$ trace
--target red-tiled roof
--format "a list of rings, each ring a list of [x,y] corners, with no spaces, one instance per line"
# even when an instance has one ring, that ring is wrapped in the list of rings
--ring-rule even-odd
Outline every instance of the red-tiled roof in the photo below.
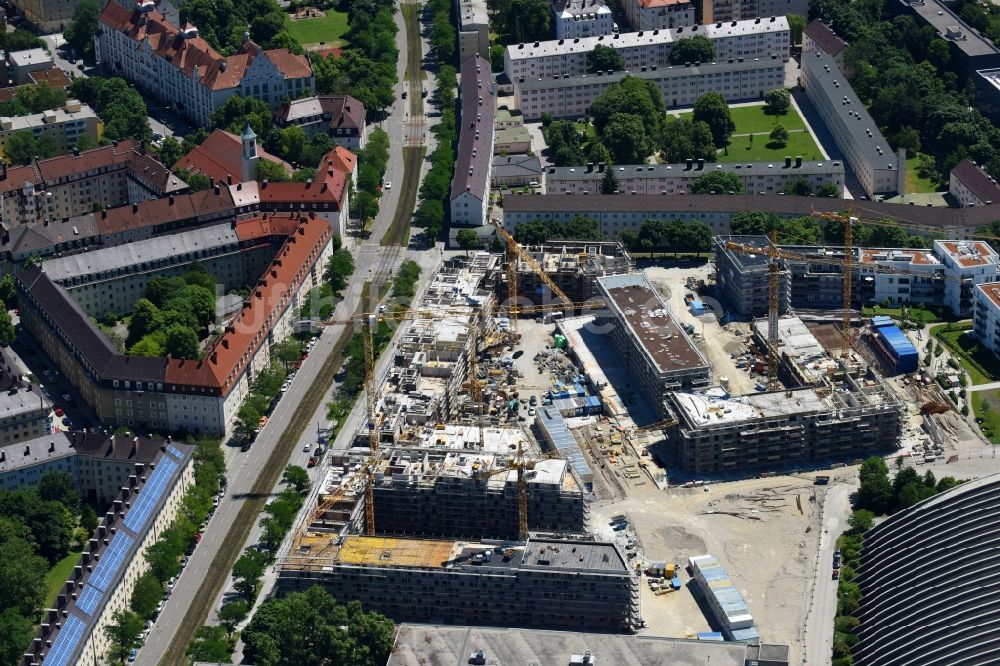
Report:
[[[353,152],[342,146],[337,145],[325,155],[321,164],[325,164],[350,175],[354,172],[357,162],[357,157]]]
[[[964,159],[951,170],[951,175],[958,179],[973,194],[984,203],[989,202],[1000,205],[1000,185],[993,181],[986,172],[968,159]]]
[[[199,36],[184,37],[184,31],[171,24],[157,11],[144,12],[131,11],[112,1],[107,3],[100,17],[100,22],[105,28],[122,32],[138,43],[148,40],[151,49],[157,56],[166,60],[190,77],[197,67],[202,84],[213,90],[237,88],[252,60],[261,51],[257,45],[247,39],[238,53],[224,58]],[[291,54],[286,48],[264,53],[284,75],[296,78],[312,75],[307,59]],[[184,29],[195,30],[194,26],[185,23]]]
[[[226,395],[262,344],[266,344],[270,329],[286,307],[292,294],[309,274],[311,266],[334,233],[326,220],[314,217],[300,217],[295,229],[278,252],[271,266],[251,292],[248,303],[206,355],[203,361],[167,359],[165,381],[169,388],[176,385],[204,387]]]
[[[332,55],[335,58],[341,58],[343,53],[342,49],[338,47],[327,47],[329,48],[318,49],[312,52],[316,55],[323,58],[328,57]]]
[[[217,128],[202,143],[178,160],[173,169],[181,174],[192,173],[201,173],[207,176],[214,182],[227,182],[229,176],[235,181],[243,180],[242,155],[242,139],[238,136]],[[289,164],[257,147],[259,158],[281,165],[288,174],[292,175],[292,169]]]
[[[274,115],[284,124],[296,122],[300,119],[329,114],[329,126],[333,128],[351,128],[360,132],[364,128],[366,113],[364,105],[358,100],[348,95],[323,95],[297,99],[283,105]]]
[[[241,242],[276,236],[288,236],[294,233],[299,221],[297,217],[284,214],[259,217],[238,221],[235,225],[235,231]]]
[[[131,206],[124,206],[103,211],[97,217],[98,227],[102,235],[107,235],[165,224],[234,209],[229,189],[222,187],[217,195],[213,189],[186,195],[181,195],[153,200]]]

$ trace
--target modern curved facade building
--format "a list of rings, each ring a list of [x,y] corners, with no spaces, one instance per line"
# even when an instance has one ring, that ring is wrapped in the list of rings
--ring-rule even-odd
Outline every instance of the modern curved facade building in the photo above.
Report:
[[[950,666],[1000,664],[1000,552],[1000,473],[960,485],[897,514],[866,533],[859,580],[863,596],[860,614],[860,644],[854,648],[854,663],[859,666]]]

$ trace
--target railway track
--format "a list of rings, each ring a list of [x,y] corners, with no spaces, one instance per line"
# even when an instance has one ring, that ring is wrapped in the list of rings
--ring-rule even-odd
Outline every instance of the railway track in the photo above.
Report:
[[[232,524],[209,569],[209,575],[203,580],[161,661],[158,666],[187,666],[186,649],[196,632],[205,622],[248,538],[267,499],[280,478],[289,459],[324,396],[325,391],[313,390],[307,392],[294,411],[289,423],[272,452]],[[343,361],[343,349],[354,332],[353,327],[345,327],[331,352],[317,374],[314,385],[324,387],[332,385],[336,373]],[[363,311],[363,300],[355,311],[355,315]]]

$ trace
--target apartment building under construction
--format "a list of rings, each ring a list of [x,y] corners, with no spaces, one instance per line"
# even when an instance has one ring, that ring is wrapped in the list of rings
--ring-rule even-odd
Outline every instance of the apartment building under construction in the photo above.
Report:
[[[328,535],[308,534],[298,542],[296,550],[278,561],[278,593],[302,591],[314,585],[323,585],[339,598],[359,600],[368,610],[378,611],[398,621],[468,623],[513,626],[631,631],[640,627],[639,578],[616,543],[576,539],[532,538],[525,542],[406,539],[349,535],[332,541]]]
[[[668,402],[679,423],[668,435],[678,452],[680,464],[691,473],[716,473],[761,468],[776,468],[790,464],[828,459],[852,459],[896,449],[905,417],[905,406],[871,368],[850,369],[841,364],[821,385],[801,388],[734,396],[720,386],[694,392],[675,392],[668,394]]]
[[[622,243],[615,241],[583,241],[565,240],[550,242],[535,246],[524,246],[525,251],[542,266],[549,278],[574,302],[580,302],[597,297],[597,279],[606,276],[634,272],[634,262]],[[518,292],[534,302],[547,288],[542,279],[523,262],[518,263]]]

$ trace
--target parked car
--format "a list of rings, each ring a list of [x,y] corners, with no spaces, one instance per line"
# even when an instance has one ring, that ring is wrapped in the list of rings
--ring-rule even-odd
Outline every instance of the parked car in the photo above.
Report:
[[[135,662],[137,657],[137,650],[138,649],[132,648],[129,653],[128,658],[128,662]]]
[[[316,466],[318,462],[317,456],[313,456],[309,458],[307,465],[308,469]]]
[[[305,452],[309,452],[311,450],[312,444],[311,442],[307,441],[303,447],[303,451]]]
[[[832,579],[835,580],[839,580],[840,573],[840,569],[833,569]]]

